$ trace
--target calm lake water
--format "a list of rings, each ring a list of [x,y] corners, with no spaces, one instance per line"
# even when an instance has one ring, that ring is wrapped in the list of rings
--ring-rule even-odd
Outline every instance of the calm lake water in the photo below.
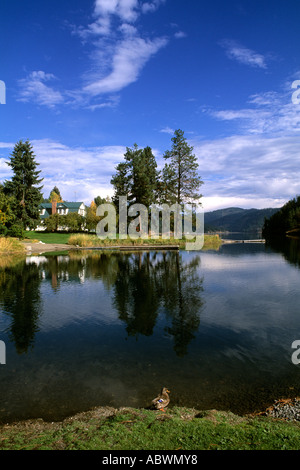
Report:
[[[245,413],[264,409],[279,397],[300,396],[300,367],[292,363],[292,343],[300,338],[300,252],[297,242],[292,242],[281,251],[261,244],[243,244],[225,245],[217,252],[152,252],[124,253],[76,252],[27,258],[25,262],[7,264],[5,259],[0,260],[0,339],[6,343],[6,365],[0,365],[0,422],[40,417],[48,420],[56,420],[93,407],[106,405],[143,407],[148,405],[163,385],[171,390],[171,404],[206,409],[213,408]]]

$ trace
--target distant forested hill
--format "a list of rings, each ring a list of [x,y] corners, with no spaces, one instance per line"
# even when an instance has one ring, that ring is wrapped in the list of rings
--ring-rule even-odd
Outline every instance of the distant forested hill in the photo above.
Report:
[[[211,212],[205,213],[205,232],[212,231],[244,232],[255,231],[261,231],[264,224],[265,218],[269,218],[280,209],[248,209],[236,208],[232,207]]]

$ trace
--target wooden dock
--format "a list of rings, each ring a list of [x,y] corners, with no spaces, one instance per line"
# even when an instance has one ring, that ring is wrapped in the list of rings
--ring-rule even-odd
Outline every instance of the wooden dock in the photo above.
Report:
[[[77,247],[78,250],[103,251],[114,251],[112,250],[121,251],[167,251],[174,250],[178,251],[180,249],[179,245],[148,245],[144,244],[146,245],[133,245],[107,246],[85,247]]]
[[[254,244],[257,243],[261,244],[265,244],[266,241],[264,239],[250,240],[236,240],[222,239],[223,244],[232,244],[241,243],[245,244],[246,243],[250,243]]]

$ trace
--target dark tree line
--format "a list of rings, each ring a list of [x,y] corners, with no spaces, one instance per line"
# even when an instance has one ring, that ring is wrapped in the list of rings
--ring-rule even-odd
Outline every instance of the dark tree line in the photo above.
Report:
[[[300,195],[287,203],[277,212],[272,216],[268,219],[265,220],[262,233],[264,238],[267,240],[271,240],[286,237],[287,234],[294,234],[300,236]]]

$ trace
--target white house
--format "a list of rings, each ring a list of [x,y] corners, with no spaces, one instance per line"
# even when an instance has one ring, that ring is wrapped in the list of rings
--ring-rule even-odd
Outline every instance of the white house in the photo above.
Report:
[[[85,204],[82,202],[58,202],[54,201],[51,203],[44,203],[40,204],[40,218],[42,222],[50,216],[56,213],[60,215],[66,215],[70,213],[76,213],[86,218],[87,210]],[[42,223],[41,227],[37,227],[37,230],[44,230],[45,228]]]

